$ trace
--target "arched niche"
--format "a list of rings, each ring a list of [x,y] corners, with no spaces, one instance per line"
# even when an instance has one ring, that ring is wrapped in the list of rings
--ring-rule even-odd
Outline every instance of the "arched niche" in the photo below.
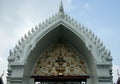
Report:
[[[61,42],[58,42],[48,47],[38,58],[33,67],[33,69],[31,75],[34,76],[76,76],[89,75],[89,72],[88,67],[86,63],[80,54],[80,53],[77,52],[72,46],[67,43],[64,43],[60,41]]]
[[[95,54],[88,50],[88,48],[86,46],[86,41],[88,41],[84,39],[87,39],[81,35],[83,34],[79,34],[79,32],[73,28],[63,23],[60,23],[56,25],[51,27],[52,28],[47,29],[44,31],[39,35],[34,38],[37,43],[35,47],[31,52],[30,50],[30,53],[27,58],[26,58],[24,67],[24,71],[23,75],[24,75],[23,79],[23,83],[26,84],[31,83],[30,78],[33,67],[35,63],[38,58],[49,46],[58,42],[58,41],[62,41],[68,43],[74,47],[81,55],[85,61],[88,67],[90,76],[90,79],[89,79],[87,84],[97,84],[98,82],[97,70],[96,61],[97,61],[94,57]],[[27,49],[26,52],[27,54]],[[35,39],[36,38],[38,39]],[[29,49],[28,50],[29,52]]]

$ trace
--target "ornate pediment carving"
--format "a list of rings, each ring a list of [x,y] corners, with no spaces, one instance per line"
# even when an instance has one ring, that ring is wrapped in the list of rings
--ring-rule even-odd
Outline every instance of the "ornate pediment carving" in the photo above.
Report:
[[[73,48],[69,45],[64,43],[57,43],[59,44],[55,44],[49,47],[39,58],[36,62],[33,69],[32,74],[33,75],[48,76],[52,75],[55,76],[59,75],[70,76],[86,75],[88,74],[88,69],[86,64],[84,60],[80,54]]]

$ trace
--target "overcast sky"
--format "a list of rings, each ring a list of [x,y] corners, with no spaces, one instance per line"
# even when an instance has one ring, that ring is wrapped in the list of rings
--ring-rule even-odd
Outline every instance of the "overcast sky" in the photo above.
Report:
[[[29,30],[36,25],[43,21],[57,12],[58,12],[59,2],[61,1],[57,0],[0,0],[0,75],[5,70],[6,73],[7,69],[7,58],[9,55],[9,50],[14,48],[15,44],[17,44],[17,41]],[[120,42],[120,0],[63,0],[64,8],[66,13],[73,17],[73,18],[90,29],[99,37],[106,47],[107,49],[111,50],[112,56],[113,56],[113,60],[114,70],[113,69],[114,75],[114,81],[116,81],[117,77],[116,73],[116,69],[120,68],[120,58],[119,54]],[[6,74],[4,77],[4,82],[5,80]]]

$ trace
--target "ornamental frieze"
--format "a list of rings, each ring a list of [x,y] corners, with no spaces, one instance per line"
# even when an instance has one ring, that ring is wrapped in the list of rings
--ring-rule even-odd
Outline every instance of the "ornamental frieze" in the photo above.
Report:
[[[55,44],[49,47],[42,55],[42,56],[39,57],[35,64],[33,68],[32,75],[48,76],[52,76],[51,75],[55,76],[59,75],[70,76],[87,75],[88,73],[88,69],[86,64],[84,60],[80,54],[73,48],[71,47],[72,46],[64,43],[57,43],[59,44]]]

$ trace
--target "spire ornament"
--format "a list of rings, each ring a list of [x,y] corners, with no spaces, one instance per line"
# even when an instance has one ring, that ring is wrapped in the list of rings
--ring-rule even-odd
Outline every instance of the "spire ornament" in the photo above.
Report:
[[[58,14],[59,15],[62,17],[64,16],[64,10],[62,0],[60,0],[60,2]]]

